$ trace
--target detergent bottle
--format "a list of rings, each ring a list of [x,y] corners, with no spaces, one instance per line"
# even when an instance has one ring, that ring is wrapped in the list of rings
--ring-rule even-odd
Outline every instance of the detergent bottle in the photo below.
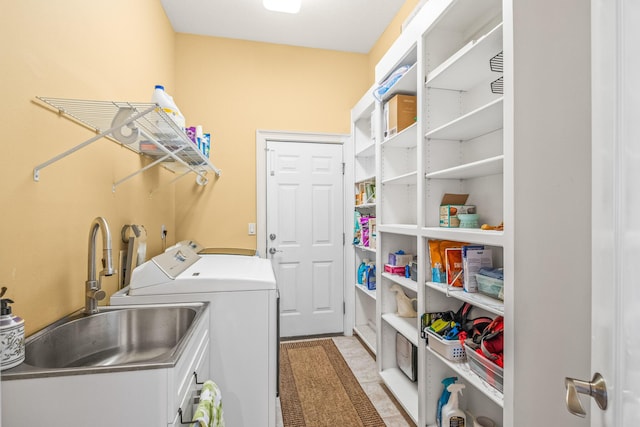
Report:
[[[459,408],[459,402],[458,393],[462,396],[462,391],[465,387],[465,385],[456,383],[457,384],[450,384],[447,388],[451,395],[447,404],[442,407],[442,427],[466,427],[466,413]]]
[[[357,274],[357,282],[358,284],[362,284],[365,282],[366,278],[366,272],[369,261],[368,259],[364,259],[361,263],[358,269]]]
[[[169,94],[165,92],[164,86],[160,85],[155,85],[155,86],[151,101],[159,105],[170,118],[177,124],[180,129],[185,129],[185,119],[173,99]]]
[[[442,410],[443,406],[447,403],[451,394],[448,389],[447,389],[449,385],[453,384],[457,381],[458,377],[448,377],[441,381],[443,385],[443,390],[440,399],[438,400],[436,416],[436,422],[438,427],[442,427]]]

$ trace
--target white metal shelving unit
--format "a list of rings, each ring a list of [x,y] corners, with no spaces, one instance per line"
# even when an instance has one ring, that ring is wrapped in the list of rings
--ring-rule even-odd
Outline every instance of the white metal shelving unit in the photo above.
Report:
[[[54,109],[61,115],[95,132],[95,136],[34,167],[34,180],[39,182],[41,170],[102,138],[107,138],[137,153],[142,154],[155,160],[151,163],[113,183],[113,192],[117,186],[156,165],[161,164],[178,175],[172,182],[190,173],[196,174],[196,181],[201,185],[205,185],[209,179],[206,175],[211,172],[220,177],[221,170],[214,166],[210,161],[186,135],[156,103],[149,103],[83,100],[43,97],[37,97],[41,102]]]
[[[388,254],[401,250],[416,256],[418,249],[419,220],[417,194],[421,179],[419,169],[419,136],[424,131],[418,119],[414,124],[387,138],[381,138],[377,171],[380,181],[378,205],[378,229],[379,235],[377,264],[381,266],[388,262]],[[417,282],[405,277],[388,273],[380,269],[378,276],[378,314],[381,324],[379,332],[378,366],[383,382],[417,425],[420,418],[420,380],[413,381],[399,368],[396,357],[396,338],[399,333],[421,352],[425,349],[420,344],[419,317],[408,318],[400,317],[397,313],[396,293],[389,289],[397,284],[408,298],[417,298],[422,292]],[[376,67],[376,81],[380,83],[400,66],[410,65],[409,69],[382,98],[377,110],[380,117],[380,124],[377,129],[378,135],[384,135],[383,120],[384,103],[397,94],[413,94],[418,98],[420,68],[418,60],[418,48],[415,39],[408,41],[407,37],[416,29],[408,28],[380,62],[393,64],[381,73]]]
[[[422,35],[425,95],[422,101],[424,106],[424,147],[421,170],[424,174],[424,191],[420,196],[423,208],[421,222],[421,243],[425,250],[424,265],[424,308],[426,312],[456,310],[465,302],[473,305],[474,316],[505,316],[505,305],[502,301],[479,294],[450,289],[444,284],[431,282],[428,241],[434,239],[482,245],[492,249],[494,266],[504,266],[505,251],[513,250],[504,232],[475,229],[452,229],[439,227],[439,204],[444,193],[465,193],[470,195],[467,203],[477,207],[481,223],[497,224],[504,220],[505,203],[513,203],[504,196],[505,181],[513,178],[505,176],[506,164],[503,133],[504,121],[504,95],[496,87],[495,81],[502,77],[501,61],[503,49],[502,1],[496,0],[477,1],[464,0],[453,0],[437,22]],[[435,425],[435,404],[442,389],[441,379],[456,375],[466,386],[466,409],[475,414],[487,415],[495,421],[497,426],[503,426],[504,395],[471,371],[468,362],[451,362],[428,346],[424,362],[429,374],[424,374],[424,394],[427,404],[424,410],[424,424]]]
[[[377,150],[375,130],[375,101],[373,95],[373,88],[370,88],[351,111],[351,130],[354,161],[353,182],[354,194],[358,191],[359,184],[371,184],[376,185],[377,179],[375,171]],[[377,291],[368,289],[366,284],[359,284],[357,280],[357,273],[359,265],[365,260],[375,261],[377,256],[375,246],[367,246],[360,244],[354,244],[348,258],[349,272],[347,276],[347,283],[354,283],[354,301],[355,305],[353,330],[375,355],[377,351],[377,338],[378,322],[376,317],[377,305]],[[357,211],[363,214],[376,215],[376,197],[370,200],[364,200],[359,204],[353,204],[349,211],[353,213]]]
[[[455,310],[465,302],[470,302],[479,313],[493,317],[506,314],[504,302],[481,295],[449,290],[443,284],[430,282],[428,239],[453,240],[493,248],[495,266],[502,264],[505,251],[512,250],[504,232],[475,229],[449,229],[439,227],[439,206],[443,193],[470,193],[469,204],[477,205],[481,223],[497,224],[504,219],[504,189],[506,162],[502,132],[505,106],[504,96],[493,82],[503,75],[490,68],[491,60],[503,51],[502,0],[431,0],[423,7],[376,67],[376,82],[381,83],[400,66],[411,65],[408,72],[382,97],[376,108],[380,120],[376,134],[385,135],[382,123],[383,104],[397,93],[417,95],[417,123],[388,138],[379,138],[376,175],[378,179],[377,222],[378,238],[377,265],[385,265],[387,254],[401,249],[418,257],[417,282],[378,270],[377,285],[378,346],[377,355],[380,374],[385,384],[416,423],[421,426],[435,424],[435,410],[444,377],[456,375],[466,384],[471,410],[487,415],[503,426],[504,396],[471,371],[467,363],[454,363],[433,352],[421,337],[420,314],[432,311]],[[397,367],[394,338],[398,332],[418,347],[418,380],[414,383]],[[418,300],[418,318],[400,318],[396,312],[395,294],[388,289],[398,283],[407,295]]]
[[[571,351],[565,336],[555,337],[554,347],[566,350],[560,354],[539,353],[538,314],[551,306],[559,313],[570,304],[573,308],[563,319],[577,329],[584,319],[580,312],[588,308],[588,297],[574,291],[589,283],[588,271],[552,269],[544,281],[535,276],[537,270],[547,267],[578,242],[589,241],[589,227],[584,221],[562,220],[549,208],[575,197],[584,213],[589,211],[588,189],[590,160],[588,147],[590,78],[583,72],[589,68],[589,4],[576,1],[561,5],[551,2],[528,2],[526,7],[507,0],[428,0],[375,67],[375,82],[381,83],[402,65],[417,65],[383,97],[386,101],[397,91],[417,94],[418,112],[415,127],[377,144],[378,232],[377,262],[381,265],[388,253],[399,249],[418,254],[417,289],[403,288],[412,297],[417,294],[419,315],[427,312],[457,310],[465,301],[473,305],[473,316],[505,316],[503,394],[470,370],[469,363],[453,363],[435,352],[424,339],[414,337],[422,325],[397,319],[393,295],[387,289],[398,281],[379,272],[377,293],[378,365],[383,381],[419,427],[433,427],[443,378],[457,376],[466,386],[463,401],[466,411],[491,418],[497,427],[532,426],[539,424],[541,410],[552,425],[576,423],[557,400],[562,393],[539,393],[564,376],[567,367],[588,374],[588,344],[583,356]],[[433,239],[483,245],[492,250],[494,267],[504,266],[504,301],[448,289],[431,279],[428,244]],[[468,204],[476,205],[480,224],[504,224],[504,230],[439,228],[439,209],[443,193],[469,193]],[[395,364],[395,337],[399,332],[418,343],[418,381],[413,383]],[[589,257],[587,249],[567,261],[577,265]],[[559,242],[555,235],[560,232],[571,240]],[[550,9],[561,19],[547,20]],[[555,168],[540,173],[550,163]],[[587,304],[573,306],[575,299]],[[515,197],[516,179],[520,193]]]

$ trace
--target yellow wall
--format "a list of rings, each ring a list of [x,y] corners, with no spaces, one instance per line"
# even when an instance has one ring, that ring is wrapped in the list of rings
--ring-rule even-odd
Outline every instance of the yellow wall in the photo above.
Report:
[[[341,133],[350,133],[350,110],[367,88],[368,59],[366,55],[217,38],[177,34],[176,73],[178,84],[176,99],[189,123],[202,125],[212,133],[211,159],[223,172],[222,176],[204,189],[197,187],[192,179],[186,178],[176,188],[176,223],[178,239],[195,238],[207,247],[256,247],[256,238],[247,234],[248,222],[256,223],[256,129]]]
[[[114,252],[124,247],[119,235],[123,224],[144,223],[149,234],[148,257],[161,252],[160,228],[163,223],[168,228],[168,245],[182,238],[197,238],[207,246],[257,247],[255,238],[247,235],[247,223],[256,222],[255,159],[255,129],[349,133],[349,111],[373,81],[373,66],[399,33],[399,27],[413,7],[405,6],[370,56],[179,34],[174,33],[158,0],[113,0],[107,3],[72,0],[57,2],[22,0],[5,4],[0,29],[0,66],[2,70],[0,114],[4,135],[0,160],[0,195],[2,214],[0,225],[0,285],[10,288],[6,296],[15,300],[14,312],[26,320],[27,335],[83,305],[87,265],[87,243],[92,219],[102,215],[110,222]],[[196,186],[192,175],[170,185],[166,184],[175,176],[158,166],[110,191],[112,183],[145,164],[144,159],[108,140],[101,140],[42,170],[40,183],[32,180],[32,167],[91,137],[92,133],[34,102],[35,96],[106,100],[148,101],[155,83],[163,83],[182,109],[190,124],[201,124],[213,134],[212,157],[224,176],[205,187]],[[117,289],[117,278],[105,278],[103,285],[109,295]]]
[[[1,91],[0,114],[3,132],[0,161],[0,210],[0,285],[8,287],[7,297],[15,300],[14,312],[25,319],[27,332],[31,333],[83,305],[87,268],[89,227],[94,217],[103,215],[109,221],[115,249],[121,248],[120,229],[126,223],[142,223],[150,229],[149,252],[161,251],[160,228],[162,223],[175,230],[173,186],[164,187],[150,199],[149,189],[171,177],[167,171],[157,168],[122,185],[112,194],[111,183],[137,169],[142,161],[136,154],[104,139],[42,170],[40,183],[33,182],[32,171],[34,166],[92,136],[90,132],[33,102],[35,96],[112,100],[148,101],[156,82],[164,82],[171,88],[175,83],[174,54],[175,35],[158,0],[114,0],[107,2],[76,0],[54,1],[22,0],[3,3],[0,47]],[[109,294],[117,288],[116,278],[106,278],[104,284]]]
[[[402,31],[402,25],[420,2],[420,0],[406,0],[406,1],[373,47],[369,53],[369,64],[368,66],[370,85],[374,83],[375,79],[375,66],[397,38],[398,38]]]

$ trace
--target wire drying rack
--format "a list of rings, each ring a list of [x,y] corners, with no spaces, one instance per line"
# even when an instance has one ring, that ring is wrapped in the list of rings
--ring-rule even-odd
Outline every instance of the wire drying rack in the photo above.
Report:
[[[143,154],[155,160],[141,169],[113,183],[113,191],[122,183],[139,174],[159,164],[180,175],[172,182],[192,172],[197,175],[196,181],[202,186],[208,182],[207,172],[212,172],[219,177],[222,171],[214,166],[209,160],[164,111],[156,103],[147,103],[87,100],[41,97],[36,97],[40,101],[56,110],[61,115],[95,132],[95,136],[34,167],[34,180],[39,182],[41,170],[102,138],[107,138],[137,153]]]

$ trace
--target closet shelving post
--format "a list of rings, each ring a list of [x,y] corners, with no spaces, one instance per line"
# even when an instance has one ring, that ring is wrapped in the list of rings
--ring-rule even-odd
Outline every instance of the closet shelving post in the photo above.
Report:
[[[372,217],[376,217],[376,203],[377,199],[376,188],[376,137],[375,128],[376,124],[375,101],[373,94],[373,88],[370,88],[351,111],[351,130],[353,150],[353,190],[351,216],[351,222],[355,228],[355,212]],[[358,270],[362,262],[376,262],[376,247],[371,235],[367,244],[360,241],[347,242],[352,248],[349,258],[353,260],[347,279],[348,284],[353,283],[355,308],[354,313],[354,325],[353,330],[375,355],[377,351],[377,331],[378,327],[376,318],[377,302],[377,290],[368,289],[366,282],[360,283],[357,276]],[[361,193],[367,195],[355,201],[357,193]],[[362,187],[375,190],[367,192]],[[370,233],[374,231],[371,226]]]
[[[506,251],[513,251],[503,232],[474,229],[439,228],[439,207],[443,193],[466,193],[470,195],[468,203],[477,206],[481,223],[498,224],[504,219],[504,205],[513,201],[504,199],[504,182],[513,178],[504,176],[506,158],[502,133],[504,110],[503,94],[496,90],[502,72],[497,67],[503,51],[502,2],[498,0],[431,0],[419,12],[376,66],[375,81],[379,85],[399,67],[409,65],[409,70],[376,104],[378,140],[376,162],[378,240],[376,258],[379,267],[377,281],[378,367],[383,381],[414,421],[421,426],[434,426],[436,403],[440,395],[443,378],[454,375],[467,385],[464,402],[472,413],[491,417],[499,427],[503,425],[503,395],[471,371],[467,362],[451,362],[431,349],[421,335],[420,315],[426,312],[455,310],[466,301],[472,304],[474,314],[492,316],[505,315],[504,302],[486,296],[448,290],[442,285],[431,281],[428,241],[435,239],[481,244],[492,249],[494,266],[503,266]],[[389,138],[384,135],[384,103],[398,93],[417,95],[416,123]],[[395,342],[398,333],[418,347],[418,379],[413,383],[397,366]],[[401,249],[417,256],[417,282],[384,272],[388,254]],[[406,295],[417,300],[417,318],[398,317],[395,295],[389,288],[398,284]]]
[[[445,284],[432,282],[428,245],[428,240],[447,240],[483,246],[492,250],[493,266],[504,266],[504,252],[512,250],[501,231],[439,227],[439,207],[444,193],[469,194],[467,204],[476,206],[480,224],[498,224],[503,221],[505,204],[513,201],[505,199],[504,182],[513,178],[505,176],[504,140],[502,131],[504,122],[503,94],[496,90],[496,80],[502,77],[502,69],[496,69],[495,58],[503,53],[502,2],[495,0],[476,1],[459,0],[451,2],[435,24],[422,34],[424,66],[424,113],[423,156],[421,160],[421,176],[424,181],[424,192],[420,195],[424,213],[421,219],[421,245],[424,249],[423,265],[426,281],[424,285],[426,312],[457,310],[465,301],[473,305],[472,316],[505,316],[503,301],[479,294],[447,289]],[[427,344],[425,363],[428,373],[423,373],[425,410],[424,419],[427,426],[435,426],[436,404],[442,390],[441,380],[454,375],[466,385],[464,402],[467,410],[473,414],[486,416],[503,426],[504,395],[471,370],[468,361],[450,361]],[[512,291],[508,283],[504,292]],[[504,376],[511,375],[505,369]]]

